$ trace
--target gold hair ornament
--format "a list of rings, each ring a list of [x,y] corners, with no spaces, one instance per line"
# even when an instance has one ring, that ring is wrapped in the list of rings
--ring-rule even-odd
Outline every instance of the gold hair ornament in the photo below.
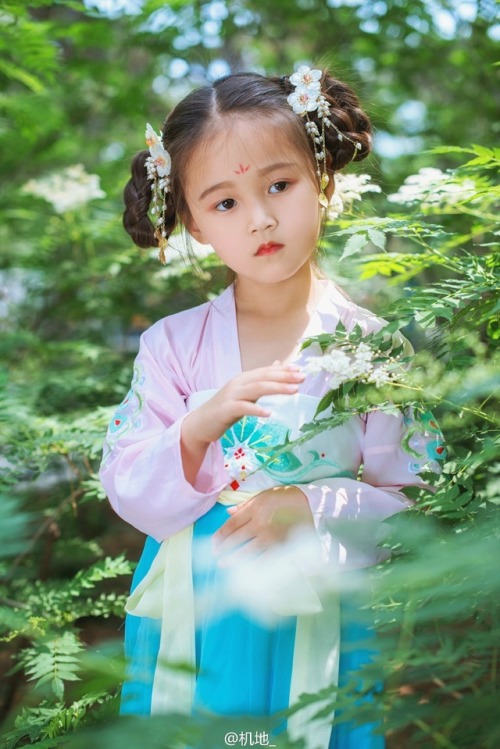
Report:
[[[329,103],[321,92],[321,83],[322,71],[318,69],[312,69],[304,65],[288,78],[295,89],[287,98],[288,103],[296,114],[306,118],[305,128],[308,135],[312,139],[320,189],[319,202],[323,208],[327,208],[329,202],[325,190],[329,182],[329,177],[327,173],[327,154],[325,138],[325,127],[333,128],[336,132],[339,141],[348,140],[354,147],[353,160],[362,147],[361,143],[353,140],[339,129],[329,118],[331,112]],[[317,111],[318,117],[321,121],[321,130],[309,117],[310,111]]]
[[[154,235],[158,243],[158,257],[161,263],[166,264],[166,252],[168,245],[168,240],[165,226],[166,204],[167,195],[170,190],[171,157],[163,146],[160,135],[156,134],[149,122],[146,127],[145,137],[150,154],[145,163],[148,177],[152,184],[152,203],[151,214],[153,215]]]

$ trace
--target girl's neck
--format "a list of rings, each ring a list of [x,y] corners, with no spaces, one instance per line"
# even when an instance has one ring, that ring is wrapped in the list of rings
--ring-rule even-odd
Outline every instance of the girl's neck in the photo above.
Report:
[[[290,278],[277,283],[263,284],[244,278],[237,277],[234,282],[234,292],[236,309],[238,314],[243,314],[264,320],[269,319],[286,318],[310,307],[315,308],[325,289],[311,266],[308,262],[300,271]]]

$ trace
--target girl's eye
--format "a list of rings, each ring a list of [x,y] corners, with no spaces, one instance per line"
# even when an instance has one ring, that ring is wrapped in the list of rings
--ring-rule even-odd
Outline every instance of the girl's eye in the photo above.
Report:
[[[225,199],[217,204],[214,208],[218,211],[224,212],[229,210],[234,207],[234,206],[236,202],[234,199]]]
[[[274,183],[270,186],[269,192],[275,194],[275,193],[279,193],[285,191],[289,185],[289,182],[283,180]]]

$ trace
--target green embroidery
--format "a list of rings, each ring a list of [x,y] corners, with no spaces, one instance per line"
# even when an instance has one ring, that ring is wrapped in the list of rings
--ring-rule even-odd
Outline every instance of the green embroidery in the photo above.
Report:
[[[106,461],[117,441],[133,430],[139,427],[141,423],[139,416],[144,407],[144,402],[143,386],[145,381],[145,377],[143,369],[141,365],[136,363],[134,366],[134,373],[130,389],[122,402],[117,408],[109,425],[103,448],[103,454],[102,465]]]
[[[416,461],[409,461],[408,470],[412,473],[418,473],[423,470],[428,470],[436,472],[441,471],[438,461],[443,461],[446,457],[446,450],[441,431],[431,411],[420,409],[407,409],[404,413],[405,434],[402,440],[402,448]]]
[[[273,457],[273,447],[277,448],[290,443],[290,430],[280,422],[273,422],[250,416],[245,416],[225,432],[221,439],[225,460],[225,468],[240,482],[259,470],[282,484],[300,483],[311,479],[311,473],[319,467],[328,468],[324,475],[353,477],[352,473],[344,471],[338,463],[317,450],[308,450],[306,455],[311,457],[306,461],[302,461],[298,455],[290,450]]]

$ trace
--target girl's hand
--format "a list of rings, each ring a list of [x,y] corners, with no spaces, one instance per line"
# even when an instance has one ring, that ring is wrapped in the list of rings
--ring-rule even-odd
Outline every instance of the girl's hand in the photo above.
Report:
[[[271,413],[255,403],[258,399],[264,395],[291,394],[297,393],[299,385],[306,377],[296,365],[283,365],[277,360],[271,366],[258,368],[242,373],[231,380],[203,405],[190,412],[183,423],[183,437],[187,443],[192,442],[206,445],[219,439],[229,427],[246,415],[266,417]]]
[[[261,492],[243,504],[228,508],[231,516],[213,536],[214,551],[217,557],[231,553],[231,564],[241,557],[250,553],[258,554],[286,539],[291,530],[300,525],[314,531],[313,517],[305,494],[297,486],[280,486]],[[243,544],[239,551],[234,551]]]

